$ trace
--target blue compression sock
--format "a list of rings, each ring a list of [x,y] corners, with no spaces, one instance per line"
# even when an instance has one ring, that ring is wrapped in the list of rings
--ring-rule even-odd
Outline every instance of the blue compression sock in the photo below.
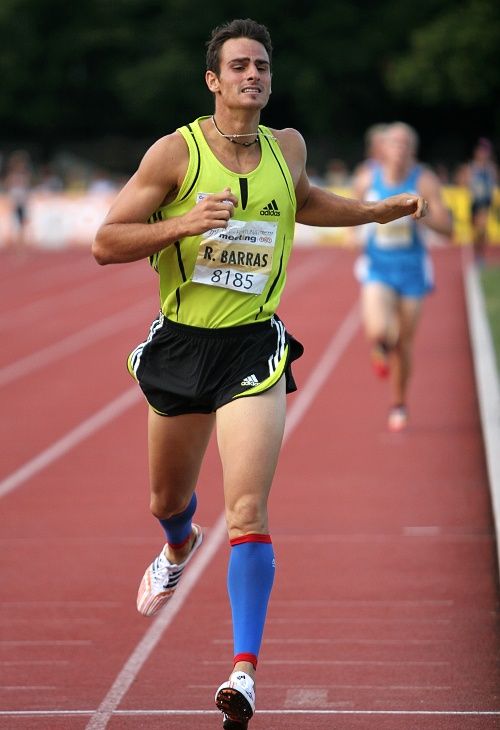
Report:
[[[269,535],[250,534],[231,541],[231,552],[228,569],[227,584],[232,613],[234,648],[234,662],[247,661],[256,666],[264,629],[268,603],[274,579],[275,567],[273,546]]]
[[[197,504],[197,500],[196,493],[193,493],[191,500],[185,510],[167,519],[158,519],[165,532],[168,544],[174,548],[182,547],[190,538],[192,531],[192,518],[196,510]]]

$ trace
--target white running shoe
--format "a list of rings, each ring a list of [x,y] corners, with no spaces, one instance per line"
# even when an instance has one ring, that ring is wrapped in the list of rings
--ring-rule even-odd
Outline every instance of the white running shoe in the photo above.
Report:
[[[215,695],[215,702],[217,706],[224,714],[224,720],[223,727],[227,730],[231,730],[240,727],[243,729],[247,728],[247,724],[255,712],[255,696],[254,681],[249,675],[242,671],[234,671],[230,676],[229,680],[223,683],[218,689]]]
[[[407,410],[405,406],[401,405],[402,406],[395,406],[390,410],[388,418],[388,429],[393,432],[400,432],[406,429],[408,425],[408,414]]]
[[[201,528],[197,525],[192,524],[195,537],[191,550],[186,559],[181,564],[172,564],[165,555],[166,545],[162,551],[147,569],[142,579],[137,596],[137,609],[143,616],[151,616],[166,604],[175,591],[184,570],[189,561],[202,542],[203,537]]]

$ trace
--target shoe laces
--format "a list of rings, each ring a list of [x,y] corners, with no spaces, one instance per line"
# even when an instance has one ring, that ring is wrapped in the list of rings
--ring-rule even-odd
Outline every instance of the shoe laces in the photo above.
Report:
[[[180,578],[183,568],[176,564],[170,563],[166,557],[163,551],[153,562],[152,567],[152,578],[156,585],[160,586],[165,589],[178,581],[174,580]]]

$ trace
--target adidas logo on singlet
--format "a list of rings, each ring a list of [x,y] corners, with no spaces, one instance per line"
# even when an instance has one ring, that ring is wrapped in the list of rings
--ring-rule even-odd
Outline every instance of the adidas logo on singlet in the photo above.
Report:
[[[281,216],[276,202],[273,198],[273,200],[261,209],[260,214],[262,216]]]
[[[259,381],[255,375],[256,374],[251,374],[251,375],[245,378],[241,381],[241,385],[244,386],[254,386],[259,384]]]

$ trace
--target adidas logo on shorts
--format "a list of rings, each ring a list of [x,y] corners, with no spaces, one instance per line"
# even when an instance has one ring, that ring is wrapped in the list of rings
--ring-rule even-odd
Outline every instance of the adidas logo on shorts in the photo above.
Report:
[[[276,202],[273,198],[273,200],[265,206],[263,208],[260,212],[260,216],[281,216]]]
[[[259,381],[255,375],[256,374],[250,374],[252,375],[248,376],[241,381],[241,385],[244,386],[254,386],[259,384]]]

